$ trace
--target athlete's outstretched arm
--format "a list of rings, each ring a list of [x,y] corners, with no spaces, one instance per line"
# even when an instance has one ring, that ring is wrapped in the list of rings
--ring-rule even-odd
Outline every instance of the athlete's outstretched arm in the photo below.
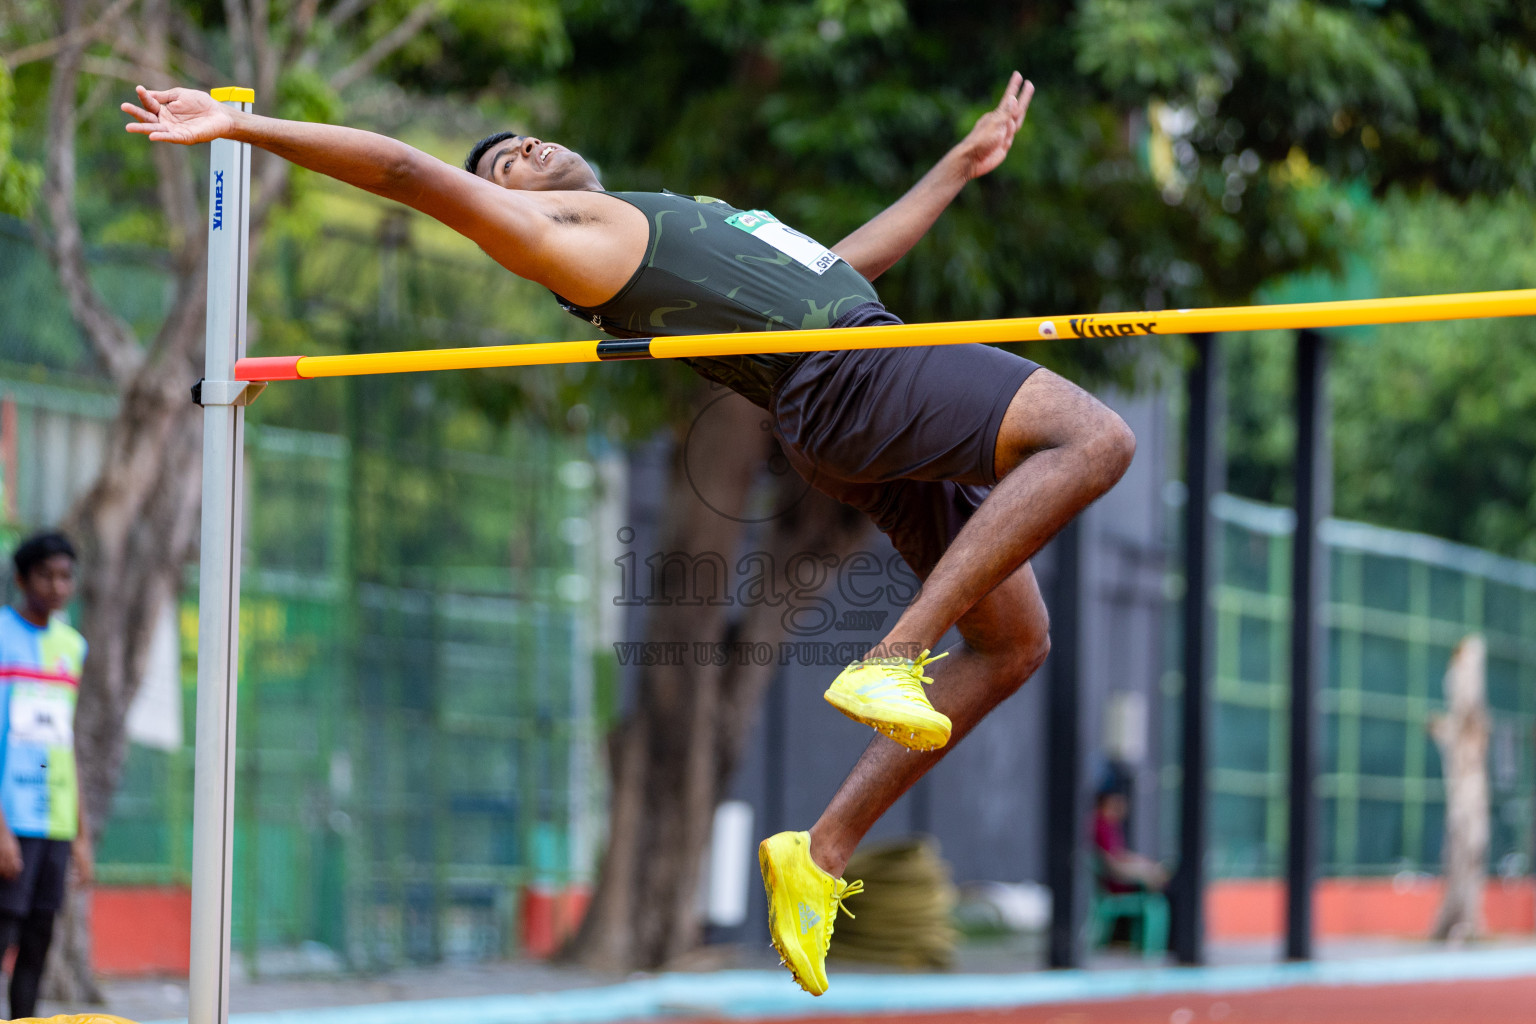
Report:
[[[923,236],[966,183],[996,168],[1006,155],[1025,116],[1035,87],[1014,71],[997,107],[983,115],[967,136],[949,152],[899,200],[834,246],[833,250],[871,281],[897,262]]]
[[[521,194],[503,189],[401,142],[382,135],[342,126],[290,121],[244,113],[214,100],[209,94],[190,89],[148,90],[138,86],[140,105],[123,103],[120,108],[135,119],[126,130],[148,136],[151,141],[190,145],[222,138],[248,143],[294,163],[419,210],[467,236],[514,273],[535,277],[538,268],[536,254],[548,223]]]

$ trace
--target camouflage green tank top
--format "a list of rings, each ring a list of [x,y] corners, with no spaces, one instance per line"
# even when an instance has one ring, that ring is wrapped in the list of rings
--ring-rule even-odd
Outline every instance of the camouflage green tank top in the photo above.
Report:
[[[693,197],[664,193],[607,193],[633,205],[648,217],[650,232],[646,256],[628,283],[609,301],[591,309],[560,299],[563,306],[612,336],[630,338],[670,335],[825,328],[857,306],[878,301],[873,285],[847,263],[820,244],[783,224],[766,211],[743,211],[710,197]],[[766,406],[765,386],[794,358],[781,355],[686,359],[695,370]]]

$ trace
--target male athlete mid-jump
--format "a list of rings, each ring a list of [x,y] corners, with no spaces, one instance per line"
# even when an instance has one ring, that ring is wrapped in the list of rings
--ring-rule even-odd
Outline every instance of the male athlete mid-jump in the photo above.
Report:
[[[885,734],[874,739],[810,831],[780,833],[759,846],[773,941],[798,982],[814,995],[827,990],[824,960],[838,907],[863,886],[840,878],[851,852],[877,819],[959,739],[1031,676],[1048,652],[1047,614],[1028,561],[1063,525],[1117,482],[1131,460],[1135,440],[1121,419],[1083,390],[1031,362],[988,346],[968,345],[688,360],[692,367],[768,410],[775,435],[795,467],[818,489],[867,513],[925,583],[879,646],[834,679],[826,696],[839,710]],[[504,131],[477,143],[462,170],[390,138],[346,127],[287,121],[238,112],[193,89],[140,90],[128,129],[157,141],[191,144],[225,138],[251,144],[292,162],[417,209],[470,238],[508,271],[550,288],[568,309],[614,335],[642,336],[896,324],[870,284],[914,245],[968,181],[999,166],[1025,116],[1033,88],[1015,72],[998,104],[903,197],[829,250],[762,211],[742,211],[710,197],[606,192],[583,157],[555,143]],[[964,640],[937,664],[927,655],[952,625]]]

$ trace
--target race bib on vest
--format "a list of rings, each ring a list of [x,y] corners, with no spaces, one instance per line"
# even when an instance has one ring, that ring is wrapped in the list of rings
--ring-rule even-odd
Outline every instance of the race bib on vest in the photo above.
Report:
[[[822,274],[840,261],[840,257],[810,237],[781,223],[769,212],[762,210],[741,211],[726,219],[727,223],[770,245],[818,275]]]
[[[15,740],[47,747],[73,748],[73,709],[68,695],[58,687],[17,685],[11,694],[9,729],[10,737]]]

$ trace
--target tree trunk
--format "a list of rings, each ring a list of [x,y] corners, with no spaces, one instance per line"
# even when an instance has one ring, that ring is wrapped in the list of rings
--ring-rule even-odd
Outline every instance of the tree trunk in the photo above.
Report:
[[[80,688],[74,731],[82,813],[93,832],[105,824],[126,756],[126,716],[144,672],[157,614],[178,596],[184,566],[194,553],[200,481],[200,421],[188,391],[199,367],[206,301],[205,235],[196,225],[196,195],[186,154],[161,146],[152,151],[174,247],[170,256],[175,286],[166,318],[151,345],[145,347],[96,290],[89,276],[81,227],[75,212],[77,105],[83,42],[61,49],[50,82],[44,199],[49,231],[37,228],[76,321],[121,396],[100,472],[61,525],[77,542],[84,632],[90,644]],[[72,899],[52,955],[44,992],[53,997],[90,998],[98,994],[90,971],[86,898]],[[169,12],[163,1],[147,0],[141,25],[149,57],[163,59]],[[86,22],[86,5],[74,0],[62,6],[62,30],[73,32]]]
[[[1430,720],[1430,731],[1440,751],[1446,792],[1446,817],[1443,854],[1445,890],[1443,901],[1432,929],[1432,939],[1462,941],[1479,937],[1483,931],[1482,907],[1490,832],[1488,770],[1489,723],[1485,695],[1486,643],[1481,636],[1469,636],[1454,651],[1444,678],[1448,712]]]
[[[191,403],[187,388],[194,378],[191,366],[166,371],[165,382],[141,382],[124,399],[114,422],[104,467],[93,487],[78,501],[66,525],[80,546],[81,594],[86,609],[85,630],[92,642],[82,681],[76,730],[81,783],[90,822],[105,822],[126,754],[125,717],[141,683],[158,614],[178,599],[185,565],[195,557],[201,478],[201,427],[199,410]]]
[[[777,478],[772,508],[782,508],[753,539],[744,520],[767,458],[776,450],[761,410],[733,394],[713,401],[674,460],[669,489],[665,557],[684,569],[679,573],[660,572],[650,595],[647,638],[664,663],[643,667],[634,703],[610,736],[610,817],[608,845],[588,915],[562,957],[602,969],[659,969],[694,948],[701,937],[696,884],[720,795],[732,774],[775,665],[728,654],[762,644],[773,650],[786,635],[783,609],[766,601],[736,602],[736,573],[726,572],[716,589],[700,592],[701,575],[688,579],[704,559],[721,568],[736,567],[746,541],[755,540],[777,573],[798,552],[813,552],[838,558],[855,549],[867,526],[864,518],[815,491],[788,470]]]
[[[91,893],[77,885],[66,889],[65,903],[57,918],[45,971],[42,994],[46,999],[77,1004],[105,1005],[105,996],[89,968],[91,961]]]
[[[201,478],[201,417],[187,389],[196,372],[186,364],[157,374],[147,367],[124,398],[114,420],[103,470],[92,488],[78,501],[64,525],[80,552],[80,594],[85,610],[83,629],[91,644],[81,682],[75,734],[82,809],[94,832],[108,820],[127,754],[126,717],[143,677],[158,615],[178,600],[185,565],[195,557]],[[49,998],[87,999],[95,990],[89,965],[88,900],[72,898],[50,961]],[[181,317],[183,330],[202,331],[197,317]]]

